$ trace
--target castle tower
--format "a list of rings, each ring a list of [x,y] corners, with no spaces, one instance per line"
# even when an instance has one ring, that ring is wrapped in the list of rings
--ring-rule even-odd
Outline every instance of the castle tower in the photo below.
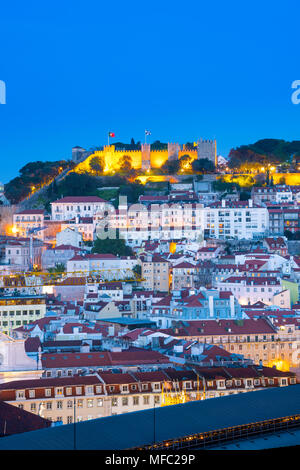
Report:
[[[217,149],[216,140],[209,140],[199,139],[201,140],[197,142],[197,158],[200,159],[204,159],[206,158],[213,162],[214,165],[217,166]]]
[[[178,156],[180,149],[180,145],[177,143],[168,143],[168,160],[178,160]]]
[[[76,163],[82,160],[83,156],[86,151],[84,148],[77,146],[72,148],[72,161]]]
[[[145,144],[141,144],[142,163],[142,167],[141,165],[142,170],[147,170],[151,168],[150,155],[150,144],[143,143]]]

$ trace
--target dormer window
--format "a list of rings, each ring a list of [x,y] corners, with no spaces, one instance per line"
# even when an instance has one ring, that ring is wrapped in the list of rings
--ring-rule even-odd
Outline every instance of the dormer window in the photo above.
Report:
[[[17,390],[16,393],[16,399],[25,399],[25,390]]]

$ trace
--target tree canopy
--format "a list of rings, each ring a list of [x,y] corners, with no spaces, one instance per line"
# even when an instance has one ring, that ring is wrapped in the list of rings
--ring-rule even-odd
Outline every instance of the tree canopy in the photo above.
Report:
[[[95,240],[94,245],[92,249],[92,253],[107,254],[112,254],[118,256],[129,256],[133,255],[133,251],[130,247],[126,245],[124,239],[119,238],[119,234],[117,230],[117,238],[113,239],[109,238],[103,240],[98,238]]]
[[[244,169],[262,166],[270,164],[276,165],[286,163],[290,163],[292,158],[295,156],[300,155],[300,141],[294,141],[290,142],[278,139],[262,139],[253,144],[241,146],[231,150],[229,154],[229,161],[228,166],[233,169]]]

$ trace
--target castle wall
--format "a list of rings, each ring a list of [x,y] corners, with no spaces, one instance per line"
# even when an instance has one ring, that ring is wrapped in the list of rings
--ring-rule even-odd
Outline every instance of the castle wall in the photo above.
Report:
[[[163,164],[167,162],[168,158],[168,150],[154,150],[152,151],[151,152],[151,167],[154,168],[160,168]]]
[[[125,155],[131,157],[132,165],[134,169],[140,169],[142,165],[142,152],[138,150],[131,151],[129,150],[124,151],[122,150],[115,150],[115,145],[105,146],[103,151],[96,151],[85,160],[76,166],[76,171],[81,172],[90,171],[90,162],[93,157],[98,156],[104,160],[104,171],[109,172],[115,170],[119,168],[120,159]]]
[[[181,149],[179,144],[175,143],[169,143],[167,150],[150,150],[150,144],[143,144],[141,150],[115,150],[115,145],[105,146],[102,151],[96,151],[82,162],[77,165],[75,170],[78,172],[90,172],[90,161],[95,155],[104,159],[104,171],[106,173],[118,170],[121,158],[126,155],[131,157],[132,165],[134,169],[141,169],[146,170],[150,168],[159,168],[169,160],[175,160],[179,159],[184,155],[189,155],[194,160],[199,158],[199,147],[194,149]],[[212,159],[215,151],[215,141],[200,141],[200,147],[205,155],[210,152],[210,159]],[[202,155],[201,158],[205,158]]]

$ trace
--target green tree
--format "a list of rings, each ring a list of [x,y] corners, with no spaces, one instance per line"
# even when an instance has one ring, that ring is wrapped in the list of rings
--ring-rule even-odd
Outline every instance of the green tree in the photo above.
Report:
[[[59,274],[65,272],[65,265],[62,263],[56,263],[54,268],[50,268],[48,269],[49,273],[55,273]]]
[[[177,174],[180,168],[180,165],[179,160],[171,160],[164,163],[161,168],[161,172],[164,174],[168,174],[172,175],[173,174]]]
[[[117,238],[115,239],[108,238],[103,240],[98,238],[95,240],[94,245],[92,249],[92,253],[107,254],[113,254],[117,256],[129,256],[133,255],[132,249],[126,245],[124,239],[118,237],[118,231],[117,233]]]
[[[137,264],[137,265],[133,267],[132,271],[135,273],[136,277],[140,279],[141,278],[142,270],[141,266]]]
[[[215,170],[215,166],[212,161],[206,158],[204,159],[197,159],[192,162],[192,167],[193,171],[198,172],[204,172],[202,173],[210,172],[214,172]]]
[[[123,155],[119,160],[118,165],[119,163],[120,172],[127,174],[132,168],[132,158],[128,155]]]
[[[98,156],[95,156],[91,158],[89,164],[90,169],[96,173],[97,174],[103,173],[104,166],[103,161],[103,159]]]

